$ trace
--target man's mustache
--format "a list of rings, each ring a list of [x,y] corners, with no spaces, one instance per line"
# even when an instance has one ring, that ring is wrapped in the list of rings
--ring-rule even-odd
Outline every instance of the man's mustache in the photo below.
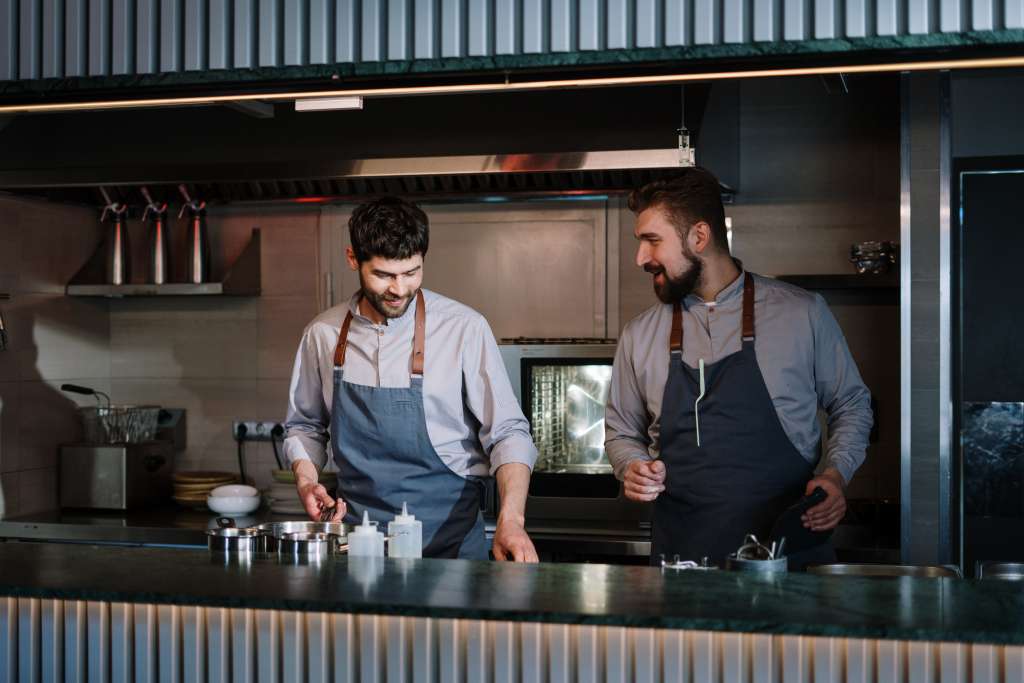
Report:
[[[656,266],[648,264],[643,267],[646,272],[655,275],[660,274],[664,272],[664,268],[661,266]]]

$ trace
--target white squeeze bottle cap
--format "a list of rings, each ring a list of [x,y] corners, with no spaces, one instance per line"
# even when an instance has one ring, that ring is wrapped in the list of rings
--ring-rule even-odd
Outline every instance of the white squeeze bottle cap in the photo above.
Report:
[[[422,557],[422,523],[412,515],[408,513],[407,503],[403,501],[402,512],[395,517],[388,527],[389,537],[388,556],[395,558],[417,558]]]

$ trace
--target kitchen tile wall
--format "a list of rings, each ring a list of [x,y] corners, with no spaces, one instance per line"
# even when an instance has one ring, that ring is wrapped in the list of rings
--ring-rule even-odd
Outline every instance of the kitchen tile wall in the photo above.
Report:
[[[56,456],[58,443],[75,439],[79,427],[74,410],[79,401],[59,391],[60,383],[73,382],[109,391],[110,361],[108,304],[102,300],[64,297],[64,286],[90,255],[101,237],[96,212],[87,209],[0,196],[0,292],[11,294],[12,299],[0,301],[9,333],[9,349],[0,353],[0,515],[7,516],[55,508],[56,494]]]

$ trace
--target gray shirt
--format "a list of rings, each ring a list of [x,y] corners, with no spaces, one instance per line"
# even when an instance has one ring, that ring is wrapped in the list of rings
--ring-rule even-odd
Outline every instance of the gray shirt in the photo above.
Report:
[[[426,307],[425,365],[423,382],[424,408],[428,436],[439,457],[455,474],[485,476],[507,463],[523,463],[532,469],[538,455],[527,422],[514,394],[493,334],[483,316],[463,304],[423,289]],[[377,325],[358,311],[358,294],[349,303],[326,310],[306,328],[298,348],[291,382],[284,448],[289,463],[306,458],[322,469],[326,462],[333,393],[334,354],[345,314],[353,311],[344,368],[344,381],[372,387],[409,387],[416,300],[401,317]]]
[[[818,461],[821,434],[817,414],[819,404],[828,414],[828,436],[825,465],[836,467],[847,483],[863,461],[873,420],[868,389],[864,385],[839,327],[821,296],[777,280],[755,275],[755,348],[758,364],[782,426],[795,448],[812,464]],[[606,452],[620,480],[629,461],[658,457],[662,400],[669,367],[669,343],[673,306],[659,303],[629,322],[619,339],[606,413]],[[700,358],[710,364],[741,350],[743,274],[718,294],[717,301],[705,302],[694,294],[685,299],[683,309],[684,340],[683,361],[696,368]]]

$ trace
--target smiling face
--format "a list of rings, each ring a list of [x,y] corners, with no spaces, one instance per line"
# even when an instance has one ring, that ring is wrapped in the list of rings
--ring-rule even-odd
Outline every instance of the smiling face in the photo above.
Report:
[[[636,256],[636,264],[652,275],[655,293],[663,303],[676,303],[695,290],[700,282],[703,270],[703,262],[688,243],[694,237],[700,240],[700,236],[693,233],[695,227],[686,232],[686,239],[682,238],[664,210],[659,205],[653,205],[638,214],[634,234],[639,243]]]
[[[388,259],[376,256],[359,263],[349,248],[348,259],[350,267],[358,272],[364,298],[383,319],[391,319],[400,317],[405,313],[422,284],[423,274],[423,256],[418,253],[407,259]]]

